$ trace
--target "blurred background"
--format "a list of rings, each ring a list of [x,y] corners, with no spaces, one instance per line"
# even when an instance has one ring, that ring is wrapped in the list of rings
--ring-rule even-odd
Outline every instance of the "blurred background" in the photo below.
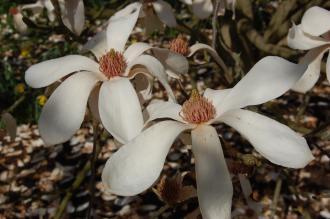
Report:
[[[0,0],[0,113],[8,112],[15,118],[17,125],[17,135],[13,142],[6,132],[4,122],[0,122],[0,218],[84,218],[89,205],[90,195],[88,191],[89,181],[91,175],[89,159],[93,149],[93,131],[88,115],[82,127],[70,141],[63,144],[52,146],[45,146],[39,135],[37,123],[41,110],[57,83],[46,88],[32,89],[24,81],[24,74],[28,67],[42,61],[70,54],[84,54],[92,58],[91,53],[81,53],[82,45],[98,32],[105,28],[106,22],[113,13],[134,1],[93,0],[84,0],[85,12],[85,23],[83,32],[78,36],[70,32],[56,15],[54,19],[50,19],[46,9],[42,9],[37,15],[31,10],[20,10],[23,5],[36,2],[32,1]],[[329,128],[330,112],[330,87],[323,72],[315,87],[305,95],[290,91],[278,99],[250,109],[276,119],[304,135],[307,139],[316,159],[304,169],[296,170],[287,169],[270,163],[255,152],[249,143],[232,129],[224,125],[219,125],[217,129],[222,137],[222,142],[229,167],[233,175],[234,191],[233,208],[233,218],[330,219],[330,167],[329,163],[330,145],[330,132]],[[286,37],[292,22],[299,23],[304,12],[309,8],[316,5],[330,10],[330,0],[237,0],[234,9],[230,8],[224,15],[215,18],[217,32],[216,49],[228,68],[228,72],[224,72],[207,53],[202,52],[195,55],[190,61],[190,70],[180,83],[174,80],[170,82],[180,103],[186,99],[182,87],[188,95],[194,86],[201,92],[206,88],[229,88],[236,84],[258,60],[267,55],[281,56],[293,62],[297,62],[304,52],[287,48]],[[93,208],[94,218],[199,218],[197,197],[193,197],[181,203],[171,203],[162,196],[161,188],[163,184],[172,183],[173,179],[184,173],[182,184],[171,185],[174,194],[180,190],[180,186],[195,186],[194,164],[190,146],[179,140],[173,146],[167,158],[160,182],[152,189],[133,197],[120,197],[107,193],[100,181],[100,174],[107,158],[118,149],[118,145],[109,134],[104,131],[100,134],[98,157],[96,164],[95,200]],[[180,1],[167,1],[173,8],[179,25],[175,28],[168,27],[156,29],[150,33],[145,33],[140,20],[130,38],[130,42],[146,42],[156,46],[168,48],[169,42],[180,34],[188,38],[191,46],[196,41],[212,45],[212,15],[207,19],[200,20],[195,17],[188,6]],[[239,179],[243,174],[251,184],[251,194],[243,196]],[[163,88],[156,81],[153,98],[166,98]],[[14,22],[16,13],[22,13],[23,27]],[[321,71],[325,72],[325,61],[323,61]]]

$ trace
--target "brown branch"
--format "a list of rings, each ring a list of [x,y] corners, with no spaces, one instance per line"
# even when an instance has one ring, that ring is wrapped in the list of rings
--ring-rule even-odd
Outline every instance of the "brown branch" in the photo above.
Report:
[[[293,56],[297,54],[298,53],[288,48],[283,47],[268,43],[265,40],[254,28],[252,24],[246,19],[241,19],[237,24],[239,34],[245,35],[250,42],[251,43],[255,45],[258,49],[268,54],[282,56],[280,57],[288,58]]]

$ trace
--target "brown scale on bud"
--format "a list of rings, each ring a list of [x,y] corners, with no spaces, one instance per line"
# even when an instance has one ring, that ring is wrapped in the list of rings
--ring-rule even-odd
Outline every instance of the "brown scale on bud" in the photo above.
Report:
[[[124,72],[127,66],[127,64],[125,58],[121,52],[116,51],[113,49],[111,49],[111,50],[100,58],[99,63],[99,70],[109,79],[117,76],[121,76]]]
[[[182,111],[180,112],[180,116],[186,121],[192,124],[199,124],[207,122],[215,117],[216,111],[216,110],[212,103],[207,99],[203,97],[199,94],[197,90],[193,90],[189,99],[189,100],[185,101],[182,107]]]
[[[179,36],[171,41],[170,40],[169,47],[170,51],[181,54],[181,55],[186,56],[189,54],[189,46],[187,40],[181,36]]]
[[[169,205],[174,205],[180,203],[189,199],[196,196],[196,191],[194,187],[192,186],[184,186],[183,183],[183,176],[180,174],[176,174],[176,175],[172,177],[168,177],[164,176],[161,178],[160,182],[153,191],[154,191],[159,198],[161,200]]]

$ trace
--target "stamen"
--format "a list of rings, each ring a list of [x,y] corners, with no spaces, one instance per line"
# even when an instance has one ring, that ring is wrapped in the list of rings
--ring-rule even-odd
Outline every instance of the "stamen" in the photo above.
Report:
[[[200,95],[197,90],[193,90],[191,94],[191,95],[190,99],[186,101],[183,105],[182,110],[182,118],[186,121],[193,124],[199,124],[207,122],[215,117],[216,112],[215,108],[210,101],[209,101],[205,98],[201,96]]]
[[[99,63],[99,70],[109,79],[113,77],[119,76],[123,74],[127,66],[127,64],[125,58],[121,52],[116,51],[113,49],[111,49],[111,50],[100,58]]]
[[[187,40],[181,36],[178,36],[178,37],[174,39],[170,42],[169,49],[174,52],[178,53],[184,56],[187,56],[189,53],[189,46]]]

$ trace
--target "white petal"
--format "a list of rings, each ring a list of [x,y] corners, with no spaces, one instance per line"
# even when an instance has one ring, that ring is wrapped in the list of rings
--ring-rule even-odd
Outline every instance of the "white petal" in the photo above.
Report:
[[[231,208],[233,189],[231,179],[225,160],[220,141],[216,130],[211,126],[200,126],[192,131],[192,148],[195,159],[195,163],[197,187],[197,194],[202,215],[204,219],[231,219]]]
[[[330,21],[329,23],[330,17],[330,11],[327,10],[323,8],[316,6],[309,8],[303,15],[301,23],[303,31],[310,34],[314,36],[319,36],[329,31],[330,29]]]
[[[305,139],[288,127],[274,120],[262,115],[246,110],[237,109],[239,110],[231,110],[220,117],[221,121],[234,128],[244,136],[254,147],[259,153],[273,163],[283,166],[293,168],[303,168],[314,158],[309,148]]]
[[[181,109],[182,111],[182,106],[176,103],[165,101],[157,101],[157,102],[150,104],[147,106],[146,111],[149,116],[149,117],[146,123],[147,123],[156,119],[165,118],[170,118],[183,123],[187,123],[187,122],[183,120],[183,119],[180,115]]]
[[[28,27],[23,20],[23,14],[22,16],[21,12],[19,12],[13,15],[13,21],[15,29],[20,33],[23,34],[27,33],[28,29]]]
[[[107,130],[121,143],[126,143],[131,140],[138,135],[141,131],[143,127],[143,119],[142,112],[138,98],[137,94],[129,80],[130,79],[118,77],[110,80],[103,83],[100,90],[99,103],[99,111],[102,123]]]
[[[116,13],[110,18],[109,23],[107,29],[107,48],[110,49],[114,49],[117,51],[123,51],[126,43],[136,23],[139,16],[140,10],[142,5],[139,3],[132,3]]]
[[[223,69],[226,70],[227,68],[225,64],[216,51],[211,47],[205,44],[200,43],[196,43],[190,47],[190,52],[188,56],[189,57],[196,53],[197,51],[202,50],[206,50]]]
[[[24,10],[31,10],[33,14],[40,14],[42,11],[44,6],[41,1],[37,1],[37,2],[29,4],[22,5],[21,9]]]
[[[321,47],[320,47],[310,50],[300,61],[300,63],[307,63],[308,67],[304,74],[294,86],[292,90],[299,92],[304,93],[311,89],[315,84],[320,76],[321,64],[322,59],[325,52],[330,49],[329,47],[325,46]]]
[[[173,92],[169,84],[168,80],[167,75],[163,66],[157,59],[149,55],[141,55],[138,57],[130,63],[128,63],[128,66],[126,70],[126,75],[127,75],[131,68],[135,66],[136,65],[141,65],[148,69],[149,73],[157,78],[164,87],[170,100],[175,101],[175,97]]]
[[[42,137],[46,144],[51,145],[61,143],[67,141],[80,127],[85,115],[86,107],[89,95],[94,86],[100,79],[97,75],[90,72],[81,72],[73,75],[67,79],[56,89],[47,102],[42,111],[39,121],[39,130]]]
[[[158,16],[160,20],[168,26],[170,27],[174,27],[177,26],[175,16],[172,10],[173,10],[170,4],[162,0],[158,0],[152,3],[153,7]]]
[[[15,118],[9,113],[6,112],[1,114],[1,121],[4,123],[6,130],[10,137],[11,141],[15,141],[17,129],[17,123]]]
[[[192,5],[192,0],[179,0],[182,2],[188,5]]]
[[[329,84],[330,82],[330,51],[327,58],[326,67],[326,74]]]
[[[175,121],[165,121],[156,124],[147,129],[130,142],[122,147],[114,154],[107,161],[102,173],[102,181],[112,193],[125,196],[132,196],[142,192],[151,186],[158,178],[162,169],[168,152],[172,144],[180,133],[190,128],[189,126]]]
[[[69,1],[64,1],[63,4],[60,4],[61,11],[61,15],[63,23],[67,28],[77,35],[80,35],[84,27],[85,19],[84,9],[84,5],[83,0],[71,0]]]
[[[26,71],[25,76],[25,80],[28,85],[34,88],[38,88],[47,86],[67,75],[74,72],[84,70],[93,72],[97,73],[100,71],[98,70],[99,66],[98,63],[86,57],[78,55],[69,55],[63,57],[49,60],[33,65]]]
[[[310,35],[306,33],[304,33],[301,27],[301,25],[297,25],[293,24],[292,28],[289,29],[289,32],[287,38],[289,48],[290,47],[294,49],[307,50],[327,44],[329,44],[329,41],[319,37]]]
[[[102,55],[106,54],[107,50],[107,44],[106,31],[102,31],[98,33],[93,37],[83,46],[82,50],[83,52],[87,50],[91,51],[95,56],[98,60]]]
[[[210,101],[211,101],[213,106],[215,107],[216,111],[220,111],[222,103],[226,96],[230,93],[231,89],[215,90],[207,88],[204,93],[203,96],[209,100]],[[212,121],[216,121],[216,117],[215,119],[210,121],[210,124],[214,122]]]
[[[153,48],[152,50],[156,58],[162,62],[165,68],[170,70],[170,71],[180,75],[181,74],[187,74],[189,69],[189,64],[187,58],[177,53],[171,52],[170,50],[166,49],[157,48]]]
[[[125,58],[127,63],[129,63],[133,61],[139,56],[146,51],[152,48],[149,44],[145,43],[138,42],[131,45],[125,50],[124,55]]]
[[[228,110],[241,108],[250,105],[255,105],[263,103],[276,98],[282,95],[294,85],[303,74],[307,68],[307,65],[291,63],[281,57],[269,56],[262,59],[257,63],[254,66],[231,90],[227,97],[223,101],[217,114],[217,116]]]
[[[193,12],[197,17],[201,19],[205,19],[209,17],[212,14],[213,8],[212,0],[193,0],[192,5],[192,10]]]

